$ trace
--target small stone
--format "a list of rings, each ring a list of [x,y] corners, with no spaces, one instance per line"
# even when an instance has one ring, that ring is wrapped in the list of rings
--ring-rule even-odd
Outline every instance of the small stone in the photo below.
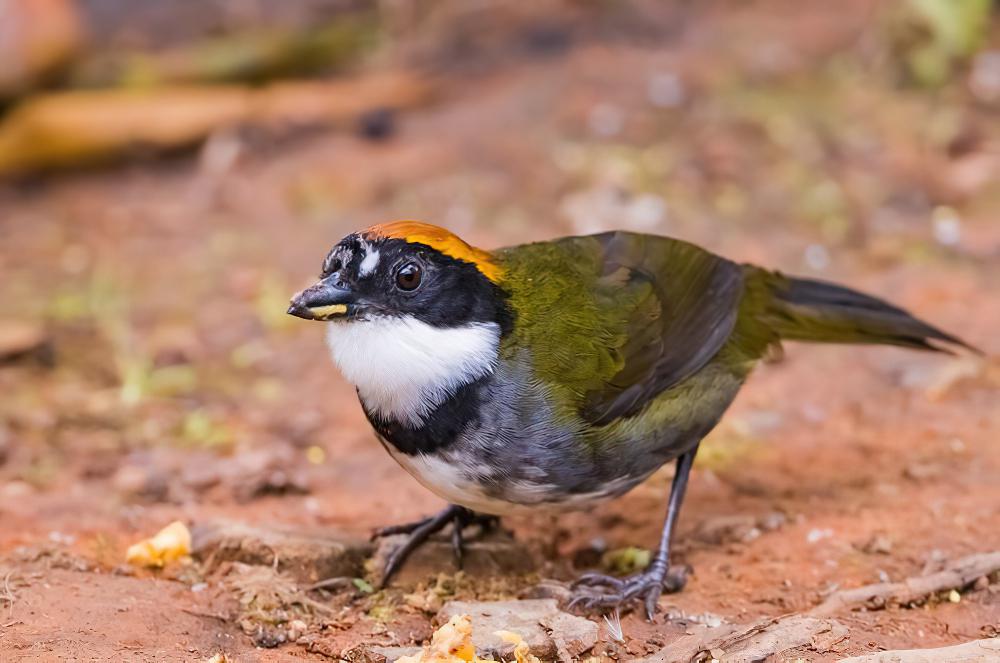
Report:
[[[381,141],[392,137],[396,131],[397,127],[396,113],[390,108],[375,108],[362,114],[358,122],[358,131],[361,136],[369,140],[376,141]]]
[[[162,469],[147,463],[139,464],[128,463],[121,466],[112,478],[112,483],[117,491],[128,498],[134,498],[152,502],[158,502],[167,501],[169,494],[169,477]]]
[[[369,649],[374,655],[382,657],[386,663],[393,663],[400,658],[407,656],[419,655],[424,649],[418,646],[405,647],[401,646],[376,646]]]
[[[806,265],[811,269],[815,271],[824,271],[829,267],[831,260],[829,252],[823,245],[814,243],[809,245],[804,249],[803,259]]]
[[[722,516],[708,519],[700,523],[694,534],[699,541],[714,545],[752,541],[760,536],[761,532],[754,517],[747,515],[738,515],[734,516]]]
[[[39,324],[21,321],[3,320],[0,324],[0,362],[12,361],[32,356],[46,353],[50,348],[50,341],[43,327]]]
[[[973,94],[980,102],[996,104],[1000,102],[1000,50],[988,50],[982,52],[975,57],[972,64],[968,84]]]
[[[0,496],[6,500],[10,500],[17,499],[32,495],[36,490],[30,483],[19,480],[15,480],[6,483],[0,486]]]
[[[571,599],[572,593],[567,583],[551,580],[544,580],[522,592],[520,598],[525,599],[554,599],[560,604],[565,604]]]
[[[869,554],[890,554],[893,546],[891,540],[883,534],[875,534],[861,547],[862,551]]]
[[[764,531],[775,531],[783,527],[787,521],[787,517],[782,512],[771,512],[758,519],[758,527]]]
[[[561,652],[575,658],[588,651],[597,643],[599,629],[596,623],[581,617],[560,611],[554,599],[540,599],[487,602],[452,601],[445,605],[437,616],[438,622],[445,623],[457,614],[471,616],[473,628],[473,641],[480,656],[509,657],[512,647],[496,635],[495,631],[509,631],[519,634],[529,646],[532,654],[544,660],[554,660]]]
[[[609,138],[615,136],[621,132],[625,123],[625,116],[623,111],[619,107],[609,103],[601,103],[594,106],[591,110],[588,117],[588,125],[592,133],[601,138]]]
[[[647,97],[652,105],[659,108],[674,108],[684,103],[687,95],[685,87],[682,80],[675,72],[659,72],[650,78],[647,85]]]
[[[253,565],[277,565],[278,570],[286,573],[299,582],[312,583],[335,577],[356,577],[362,575],[365,558],[371,550],[370,544],[333,533],[307,533],[255,527],[232,521],[217,521],[192,527],[193,554],[196,558],[217,563],[224,561],[235,561]]]
[[[960,242],[962,226],[960,217],[954,209],[946,206],[941,206],[934,210],[932,218],[934,239],[939,243],[946,246],[951,246],[956,245]]]
[[[287,639],[291,642],[296,642],[303,636],[308,628],[308,626],[302,619],[293,619],[288,624]]]
[[[941,475],[942,469],[940,465],[935,463],[929,462],[925,463],[915,462],[907,466],[904,470],[904,476],[909,479],[916,481],[923,481],[935,478]]]
[[[811,544],[816,543],[824,539],[831,538],[834,532],[830,529],[826,529],[812,528],[807,534],[806,541]]]

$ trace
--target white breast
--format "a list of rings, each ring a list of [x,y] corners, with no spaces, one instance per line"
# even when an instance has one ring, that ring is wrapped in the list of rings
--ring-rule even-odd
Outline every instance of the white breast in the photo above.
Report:
[[[359,396],[369,410],[412,427],[418,427],[430,412],[459,388],[493,371],[496,366],[500,332],[498,325],[491,323],[475,323],[453,328],[435,327],[411,317],[387,317],[368,320],[356,320],[332,323],[328,326],[327,341],[334,360],[346,379],[358,388]]]
[[[391,456],[412,476],[426,488],[451,504],[461,505],[480,513],[499,515],[507,515],[518,510],[518,505],[508,501],[488,496],[482,486],[471,479],[462,462],[455,459],[423,454],[408,455],[397,451],[389,443],[385,445]]]
[[[476,479],[480,474],[474,458],[457,450],[438,454],[405,454],[398,451],[390,443],[382,442],[393,458],[422,485],[449,503],[463,506],[476,512],[503,516],[521,513],[536,513],[540,511],[558,512],[585,509],[628,491],[646,477],[623,477],[607,482],[594,492],[569,494],[553,484],[540,480],[503,478],[503,494],[490,494],[486,486]]]

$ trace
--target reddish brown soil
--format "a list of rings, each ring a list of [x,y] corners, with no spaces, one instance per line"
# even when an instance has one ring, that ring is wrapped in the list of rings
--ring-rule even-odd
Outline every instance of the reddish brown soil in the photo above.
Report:
[[[183,574],[121,576],[124,547],[178,517],[196,524],[220,515],[258,524],[365,535],[373,527],[426,515],[442,504],[401,471],[375,441],[352,394],[325,356],[320,327],[284,316],[286,298],[314,275],[328,246],[349,231],[386,218],[417,217],[440,223],[487,247],[592,230],[567,216],[566,196],[616,186],[629,193],[663,195],[669,211],[648,229],[689,239],[735,258],[840,281],[891,299],[992,354],[1000,353],[1000,161],[998,112],[971,99],[960,76],[936,95],[898,87],[870,52],[869,4],[769,2],[688,17],[684,33],[637,44],[595,37],[549,58],[523,58],[450,79],[446,99],[403,118],[395,139],[379,144],[330,132],[268,145],[248,137],[236,164],[220,173],[191,158],[10,186],[0,192],[0,293],[4,320],[41,321],[55,351],[51,363],[31,357],[0,365],[0,577],[0,661],[94,660],[200,660],[224,650],[240,661],[325,660],[325,655],[294,645],[262,651],[225,616],[233,601],[222,591],[193,592]],[[709,442],[692,479],[678,537],[679,555],[696,570],[686,590],[661,601],[666,611],[743,621],[808,609],[831,590],[915,575],[944,559],[1000,548],[1000,366],[894,349],[789,346],[783,361],[761,366]],[[510,519],[509,526],[540,555],[544,575],[570,577],[570,559],[597,538],[610,547],[655,545],[670,477],[666,471],[620,500],[583,515]],[[836,653],[801,655],[813,661],[886,648],[946,645],[1000,630],[1000,595],[995,588],[963,594],[959,602],[838,616],[853,632]],[[413,642],[430,632],[427,614],[398,607],[385,622],[362,597],[325,633],[327,653],[360,642]],[[695,536],[725,516],[761,517],[783,515],[782,525],[746,542]],[[659,71],[679,74],[687,97],[678,109],[658,109],[647,101],[648,78]],[[653,649],[678,627],[624,618],[632,653]],[[936,242],[931,217],[947,204],[962,221],[958,244]],[[587,126],[599,103],[624,125],[613,137],[596,136]],[[306,461],[311,445],[326,450],[320,465]],[[593,229],[627,225],[612,214]],[[281,492],[277,467],[297,490]],[[803,256],[828,255],[826,266]]]

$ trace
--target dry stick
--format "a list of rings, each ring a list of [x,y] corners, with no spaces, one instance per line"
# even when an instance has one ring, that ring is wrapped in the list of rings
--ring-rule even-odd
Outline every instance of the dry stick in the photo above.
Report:
[[[13,615],[13,606],[16,601],[16,597],[13,593],[10,587],[10,579],[14,571],[12,570],[6,574],[3,581],[4,587],[4,591],[3,595],[0,595],[0,600],[8,601],[9,610],[8,619],[11,619]]]
[[[872,608],[895,604],[907,605],[942,591],[965,587],[979,578],[1000,571],[1000,551],[969,556],[951,563],[942,571],[925,576],[911,578],[899,583],[884,583],[838,592],[806,614],[785,616],[772,620],[762,620],[749,624],[736,625],[728,624],[713,628],[699,627],[642,661],[646,663],[668,663],[709,660],[715,657],[723,663],[743,663],[760,660],[797,647],[809,646],[821,651],[848,637],[848,628],[836,621],[824,618],[843,610],[848,610],[862,606]],[[862,660],[867,663],[881,659]]]
[[[864,607],[870,609],[880,609],[890,605],[908,605],[939,592],[963,588],[980,578],[1000,571],[1000,552],[971,555],[951,563],[944,570],[930,575],[914,577],[895,583],[880,583],[836,592],[806,614],[819,617],[829,616],[846,609],[849,610]]]
[[[305,591],[313,591],[321,589],[339,589],[346,588],[352,585],[352,581],[351,578],[345,577],[333,577],[322,580],[312,584],[304,588]]]
[[[212,619],[225,623],[229,623],[231,619],[228,615],[216,613],[204,612],[193,609],[181,607],[181,611],[196,617]]]
[[[304,606],[313,610],[316,612],[330,616],[337,616],[338,611],[322,603],[304,596],[296,599],[295,600]]]
[[[893,650],[844,659],[839,663],[926,663],[930,661],[960,661],[964,663],[995,663],[1000,657],[1000,637],[973,641],[953,646],[931,649]]]
[[[772,620],[767,618],[748,625],[724,625],[716,627],[703,627],[676,640],[650,657],[642,659],[642,663],[671,663],[717,659],[722,663],[747,663],[761,660],[797,647],[810,646],[822,651],[843,640],[848,636],[848,629],[839,622],[800,615],[793,615]]]

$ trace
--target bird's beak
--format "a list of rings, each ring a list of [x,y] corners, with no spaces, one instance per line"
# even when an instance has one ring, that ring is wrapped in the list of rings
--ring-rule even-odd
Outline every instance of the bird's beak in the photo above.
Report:
[[[323,321],[346,317],[354,301],[353,292],[348,288],[336,285],[328,279],[319,282],[294,295],[291,300],[287,313],[304,319]]]

